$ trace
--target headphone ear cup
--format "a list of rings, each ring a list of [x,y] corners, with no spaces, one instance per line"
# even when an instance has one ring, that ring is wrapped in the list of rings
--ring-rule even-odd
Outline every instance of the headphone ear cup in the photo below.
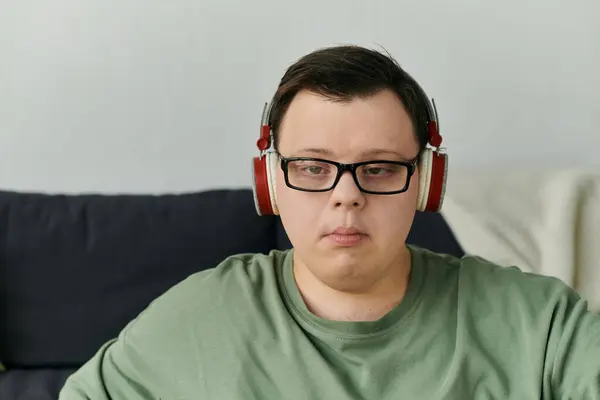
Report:
[[[255,207],[258,215],[273,215],[273,210],[271,200],[271,196],[269,184],[268,162],[268,157],[254,157],[253,160],[253,186],[252,184]]]
[[[420,179],[419,186],[419,194],[417,202],[417,207],[418,211],[437,212],[441,210],[445,193],[447,177],[447,170],[448,158],[447,154],[435,152],[430,149],[426,149],[421,158],[419,166]]]
[[[434,152],[432,153],[431,174],[431,180],[427,205],[425,210],[433,212],[439,212],[442,207],[446,189],[448,158],[447,154]]]

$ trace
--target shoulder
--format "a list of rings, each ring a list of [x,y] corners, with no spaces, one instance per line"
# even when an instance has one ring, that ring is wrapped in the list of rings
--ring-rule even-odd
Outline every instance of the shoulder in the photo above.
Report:
[[[236,316],[231,314],[242,314],[248,311],[270,291],[277,290],[276,268],[281,265],[288,251],[273,250],[268,254],[256,253],[238,254],[228,257],[214,267],[191,275],[169,289],[153,301],[134,319],[123,330],[120,335],[133,340],[151,341],[148,346],[162,346],[178,342],[172,338],[202,330],[211,329],[210,325],[219,326],[226,321],[236,320]],[[210,320],[214,324],[207,324]]]
[[[579,296],[575,290],[560,279],[546,275],[524,272],[517,266],[501,266],[478,256],[471,255],[463,257],[460,261],[460,287],[475,297],[492,301],[501,301],[505,303],[527,306],[537,309],[554,307],[565,302],[569,303],[579,300]]]
[[[431,252],[420,248],[419,253],[424,261],[427,273],[432,279],[455,286],[458,301],[467,307],[492,310],[510,306],[513,313],[536,314],[547,312],[548,318],[552,316],[557,307],[570,307],[581,299],[578,293],[571,287],[562,281],[554,277],[524,272],[517,266],[502,266],[475,255],[469,255],[458,257]]]
[[[266,281],[271,281],[276,285],[276,268],[283,263],[287,251],[273,250],[267,254],[259,253],[245,253],[232,255],[226,258],[214,267],[193,274],[172,287],[154,300],[143,313],[160,313],[167,310],[169,315],[195,313],[217,308],[221,311],[225,303],[234,301],[244,295],[253,286],[262,284]]]

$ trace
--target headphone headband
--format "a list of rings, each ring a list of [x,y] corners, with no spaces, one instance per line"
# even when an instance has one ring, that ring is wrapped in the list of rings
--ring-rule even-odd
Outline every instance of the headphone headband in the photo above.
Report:
[[[420,93],[420,95],[426,106],[427,111],[428,115],[427,127],[428,133],[428,141],[431,146],[437,149],[441,146],[442,142],[442,138],[440,134],[440,130],[439,117],[435,103],[435,101],[432,97],[431,101],[420,84],[411,76],[407,73],[410,79],[414,84]]]
[[[271,146],[272,134],[273,136],[269,123],[269,118],[272,106],[272,102],[268,103],[265,103],[261,119],[260,136],[256,144],[261,153],[267,150]]]
[[[428,137],[428,143],[437,150],[441,145],[443,140],[440,131],[439,116],[435,102],[433,98],[430,100],[426,93],[419,83],[407,73],[407,74],[418,90],[421,97],[426,106],[428,117],[427,125]],[[271,111],[273,106],[273,101],[264,104],[261,120],[260,136],[256,144],[261,153],[265,152],[271,145],[273,134],[269,123]]]

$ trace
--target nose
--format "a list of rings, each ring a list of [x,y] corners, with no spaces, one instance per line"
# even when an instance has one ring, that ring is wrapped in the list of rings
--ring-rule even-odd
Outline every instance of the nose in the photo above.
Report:
[[[354,208],[359,209],[363,207],[365,202],[365,197],[363,192],[361,192],[349,171],[345,171],[340,178],[337,184],[332,191],[331,198],[332,205],[336,208]]]

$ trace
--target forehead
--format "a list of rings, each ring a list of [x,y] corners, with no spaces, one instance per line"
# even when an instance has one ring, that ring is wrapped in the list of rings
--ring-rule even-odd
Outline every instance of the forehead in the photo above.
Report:
[[[312,92],[304,91],[298,93],[290,105],[282,121],[278,134],[278,150],[286,157],[321,153],[342,161],[356,161],[370,154],[387,152],[396,153],[407,160],[415,158],[418,153],[418,144],[414,134],[412,122],[402,103],[393,91],[386,90],[369,97],[357,97],[349,101],[336,101]]]

